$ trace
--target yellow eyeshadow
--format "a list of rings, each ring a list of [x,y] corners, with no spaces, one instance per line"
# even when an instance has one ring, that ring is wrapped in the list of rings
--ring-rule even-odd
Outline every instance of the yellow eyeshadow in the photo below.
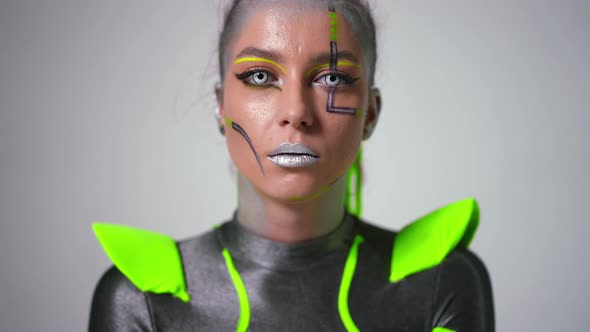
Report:
[[[328,67],[331,65],[328,63],[324,64],[322,64],[314,67],[309,70],[305,75],[304,77],[306,78],[316,71],[322,68]],[[353,67],[360,68],[360,65],[352,62],[344,61],[338,61],[336,66],[349,67]]]
[[[234,64],[237,64],[245,62],[261,62],[268,63],[272,64],[276,66],[287,75],[287,71],[279,64],[274,61],[265,58],[249,57],[245,57],[239,59],[234,62]]]

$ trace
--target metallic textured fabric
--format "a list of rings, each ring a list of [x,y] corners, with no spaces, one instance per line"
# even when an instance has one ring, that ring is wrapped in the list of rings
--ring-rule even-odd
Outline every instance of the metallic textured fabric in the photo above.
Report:
[[[488,274],[482,262],[469,250],[457,248],[438,266],[412,275],[397,283],[388,282],[395,233],[381,229],[347,215],[341,225],[330,234],[304,243],[288,244],[274,242],[250,233],[234,220],[224,223],[220,228],[178,243],[184,266],[188,290],[192,298],[188,304],[166,294],[141,293],[113,266],[100,279],[94,295],[89,324],[89,331],[235,331],[240,314],[238,297],[221,252],[224,247],[228,249],[246,287],[251,310],[250,331],[345,331],[338,310],[338,294],[344,266],[352,240],[356,234],[361,234],[366,240],[359,248],[358,262],[349,293],[348,304],[353,321],[361,331],[431,331],[436,325],[458,331],[494,331],[494,316],[492,294]]]

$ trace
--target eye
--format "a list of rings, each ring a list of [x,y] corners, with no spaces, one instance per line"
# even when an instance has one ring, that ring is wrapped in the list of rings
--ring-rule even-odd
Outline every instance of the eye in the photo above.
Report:
[[[313,82],[319,85],[330,87],[337,87],[354,83],[358,79],[355,79],[344,73],[336,72],[330,72],[320,76]]]
[[[265,84],[268,83],[269,79],[269,74],[265,72],[261,71],[259,71],[254,73],[253,73],[251,77],[253,83],[259,85]]]
[[[275,82],[277,79],[273,74],[265,70],[257,69],[253,69],[255,70],[250,70],[240,74],[235,74],[236,78],[244,82],[245,84],[255,86],[268,86]]]
[[[342,80],[338,75],[332,73],[332,74],[325,75],[323,78],[323,81],[325,81],[325,84],[332,87],[340,85],[340,84]]]

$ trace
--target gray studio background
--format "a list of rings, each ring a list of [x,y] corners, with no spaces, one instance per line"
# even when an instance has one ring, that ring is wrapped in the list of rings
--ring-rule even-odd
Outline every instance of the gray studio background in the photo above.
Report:
[[[0,331],[85,331],[95,281],[110,264],[90,229],[93,221],[120,223],[155,230],[181,239],[204,231],[230,217],[236,202],[228,155],[212,115],[215,108],[212,93],[216,76],[217,4],[198,0],[152,1],[0,1]],[[590,324],[588,306],[590,270],[588,259],[589,151],[590,2],[517,0],[487,1],[380,1],[374,1],[379,29],[380,53],[377,78],[385,104],[377,131],[365,147],[366,174],[365,219],[395,229],[437,207],[470,195],[480,199],[481,225],[472,246],[488,266],[493,283],[498,331],[585,331]]]

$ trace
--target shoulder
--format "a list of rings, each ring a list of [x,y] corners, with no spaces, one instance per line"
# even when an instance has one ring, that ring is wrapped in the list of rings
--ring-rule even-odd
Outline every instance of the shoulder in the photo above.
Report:
[[[476,200],[472,198],[466,198],[452,203],[437,209],[423,216],[408,224],[398,232],[392,231],[373,225],[361,220],[357,220],[358,231],[365,241],[365,246],[370,246],[381,259],[388,261],[389,269],[389,281],[393,283],[398,282],[413,274],[433,268],[440,264],[457,248],[467,248],[473,238],[479,224],[479,207]]]
[[[433,300],[433,321],[436,326],[444,326],[456,330],[481,331],[494,331],[495,323],[492,288],[487,269],[481,259],[469,249],[459,247],[452,251],[438,267],[437,279],[435,285]]]
[[[405,226],[395,237],[392,250],[390,282],[397,282],[412,274],[438,266],[456,248],[462,247],[467,248],[473,238],[479,224],[479,208],[476,199],[469,198],[449,204],[434,211]]]
[[[177,245],[182,261],[184,275],[186,279],[187,287],[193,287],[200,283],[207,274],[219,268],[220,264],[224,264],[222,253],[223,249],[218,237],[219,233],[217,229],[212,229],[204,233],[177,241]]]
[[[96,286],[92,302],[89,324],[89,331],[127,331],[132,330],[151,331],[154,324],[151,310],[156,308],[154,299],[164,297],[153,297],[148,293],[167,294],[178,303],[191,301],[188,289],[187,273],[192,273],[192,278],[199,274],[194,271],[207,272],[211,265],[210,260],[222,254],[214,230],[188,238],[177,241],[166,235],[127,226],[100,223],[92,225],[97,237],[105,252],[114,264],[102,276]],[[212,255],[218,251],[219,255]]]
[[[96,235],[107,255],[119,271],[138,289],[143,292],[151,292],[159,294],[169,293],[176,297],[184,302],[188,302],[190,298],[186,286],[181,256],[176,241],[165,235],[141,229],[120,225],[100,223],[94,223],[93,228]]]
[[[406,285],[420,285],[419,280],[428,280],[433,307],[432,316],[433,327],[444,327],[453,330],[478,331],[494,331],[494,314],[491,282],[485,265],[477,255],[467,248],[474,236],[479,224],[479,206],[475,199],[470,198],[455,202],[429,213],[406,226],[394,236],[390,268],[390,282]],[[417,278],[412,278],[414,274]]]
[[[175,241],[177,246],[184,264],[186,263],[185,258],[196,255],[202,254],[203,258],[209,257],[211,252],[221,252],[222,250],[218,237],[219,235],[216,229],[213,229],[197,235]]]
[[[142,297],[141,292],[120,272],[116,266],[112,265],[102,275],[97,284],[95,291],[95,295],[110,302],[117,302],[117,298],[134,298],[132,297],[140,298]]]
[[[118,331],[125,330],[125,326],[135,326],[141,330],[146,331],[150,330],[151,322],[151,317],[144,294],[139,290],[113,265],[101,277],[95,289],[92,301],[89,323],[89,331]]]
[[[475,279],[483,281],[487,281],[489,278],[488,271],[484,263],[476,253],[464,247],[457,247],[441,262],[441,273],[449,274],[455,276],[463,275],[467,276],[471,276]]]
[[[492,295],[490,277],[487,269],[483,261],[472,251],[466,248],[460,247],[453,250],[440,264],[438,274],[437,288],[438,293],[447,293],[451,291],[457,294],[458,290],[472,294],[476,294],[485,295],[486,300],[491,300]],[[482,297],[478,300],[484,300]]]
[[[371,223],[364,220],[358,219],[357,223],[358,227],[358,231],[361,236],[366,240],[366,244],[376,249],[380,252],[385,252],[388,256],[391,252],[391,248],[395,237],[397,232]]]

